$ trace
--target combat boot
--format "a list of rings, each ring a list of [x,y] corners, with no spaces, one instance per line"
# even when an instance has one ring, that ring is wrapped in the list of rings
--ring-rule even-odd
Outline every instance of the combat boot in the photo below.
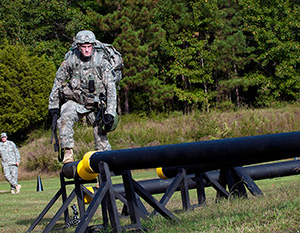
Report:
[[[74,161],[73,156],[73,150],[71,149],[65,149],[64,154],[63,164],[66,164]]]

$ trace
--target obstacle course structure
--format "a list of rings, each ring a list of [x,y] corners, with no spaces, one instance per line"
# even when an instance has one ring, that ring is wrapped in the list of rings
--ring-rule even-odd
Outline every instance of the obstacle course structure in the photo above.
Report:
[[[69,220],[68,207],[76,196],[79,208],[80,220],[74,232],[84,232],[92,226],[88,226],[98,207],[102,207],[103,224],[99,227],[107,228],[109,224],[113,232],[119,232],[125,227],[142,229],[141,218],[144,219],[157,213],[168,219],[176,219],[175,215],[166,209],[165,205],[176,190],[180,190],[182,199],[183,210],[188,210],[192,208],[189,198],[189,180],[194,181],[198,196],[198,205],[205,204],[205,184],[211,184],[217,191],[217,197],[247,196],[246,187],[254,195],[262,195],[262,193],[246,170],[241,166],[290,158],[298,157],[300,149],[300,132],[275,134],[218,140],[150,147],[100,152],[88,152],[81,161],[66,164],[63,168],[61,174],[61,188],[26,232],[30,233],[60,196],[63,200],[63,204],[43,232],[49,232],[64,213],[66,224]],[[171,168],[175,176],[167,187],[163,196],[159,201],[152,196],[150,191],[132,178],[131,170],[139,169],[158,168],[156,167]],[[125,226],[121,226],[115,200],[118,199],[124,203],[123,214],[129,215],[132,224]],[[121,175],[123,179],[123,193],[116,191],[116,187],[111,182],[111,171],[116,175]],[[83,185],[87,183],[95,183],[99,182],[99,188],[92,192]],[[154,209],[153,213],[148,213],[140,198],[147,202]],[[65,185],[74,184],[74,190],[67,197]],[[288,170],[287,174],[296,174],[296,167],[282,170],[281,176]],[[86,209],[84,200],[85,195],[92,197],[91,201]],[[218,170],[218,180],[209,171]],[[271,172],[264,175],[276,174],[276,165]],[[194,174],[192,179],[186,172]],[[225,190],[227,185],[229,190]]]

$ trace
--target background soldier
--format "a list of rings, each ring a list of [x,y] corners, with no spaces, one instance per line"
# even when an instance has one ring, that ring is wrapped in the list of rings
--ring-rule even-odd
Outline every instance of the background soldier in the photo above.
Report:
[[[107,132],[111,130],[115,121],[117,100],[116,87],[115,83],[116,76],[110,63],[105,57],[104,51],[96,44],[101,43],[96,40],[94,33],[90,31],[85,30],[77,33],[74,44],[73,49],[67,53],[63,62],[57,72],[52,90],[49,99],[49,112],[52,118],[56,116],[60,115],[57,123],[62,151],[64,151],[64,155],[63,164],[73,162],[74,132],[73,127],[75,122],[77,122],[85,116],[89,122],[93,125],[93,130],[95,142],[95,150],[100,151],[112,150],[110,144],[107,138]],[[105,111],[103,115],[99,114],[99,105],[105,104]],[[61,107],[60,106],[60,101],[63,101]]]
[[[10,184],[11,186],[11,192],[12,194],[19,193],[22,186],[18,184],[18,168],[20,161],[20,155],[18,150],[14,142],[7,140],[7,134],[5,133],[1,133],[1,138],[0,149],[0,153],[1,159],[4,175],[6,179]]]

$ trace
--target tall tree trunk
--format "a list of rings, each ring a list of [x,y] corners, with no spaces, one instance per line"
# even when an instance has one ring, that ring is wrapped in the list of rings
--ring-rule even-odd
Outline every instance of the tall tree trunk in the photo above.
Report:
[[[125,113],[129,113],[129,107],[128,92],[128,88],[124,88],[124,107],[123,105],[124,109],[123,107]]]
[[[183,86],[183,90],[189,89],[188,88],[188,81],[186,77],[184,76],[186,75],[181,75],[182,80],[184,84]],[[189,114],[189,104],[187,100],[185,100],[184,103],[184,114]]]
[[[240,107],[240,98],[238,86],[237,87],[236,85],[235,90],[237,97],[237,105],[239,109]],[[237,73],[237,67],[235,63],[234,66],[234,71],[236,78],[238,74]]]
[[[207,92],[208,94],[208,90],[206,82],[204,80],[203,86],[204,84],[204,90],[206,95],[206,99],[205,97],[206,101],[205,105],[206,104],[205,108],[206,106],[206,112],[209,112],[209,106]],[[203,68],[204,70],[204,60],[205,59],[201,58],[201,65]]]

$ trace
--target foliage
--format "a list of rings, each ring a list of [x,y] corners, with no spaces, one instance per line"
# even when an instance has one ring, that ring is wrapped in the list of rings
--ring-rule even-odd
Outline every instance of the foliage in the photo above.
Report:
[[[11,1],[3,0],[0,4],[0,42],[9,41],[10,46],[21,44],[27,48],[31,56],[43,57],[54,64],[58,68],[70,46],[76,33],[81,29],[93,30],[98,40],[108,43],[112,43],[123,55],[125,65],[119,91],[119,106],[123,113],[142,113],[180,111],[187,114],[197,110],[209,112],[214,108],[231,109],[246,107],[260,107],[280,105],[284,102],[291,103],[299,100],[300,86],[300,55],[299,48],[300,38],[299,1],[287,0],[264,1],[246,0],[237,1],[213,0],[160,0],[154,1],[148,0],[138,1],[134,0],[64,1],[56,0],[52,1],[22,0]]]
[[[48,96],[51,90],[55,68],[53,63],[46,60],[44,56],[40,57],[30,54],[27,48],[20,45],[9,45],[5,43],[0,46],[0,119],[1,130],[11,134],[22,131],[44,121],[47,116],[48,110]]]
[[[49,59],[55,62],[56,66],[60,64],[72,41],[75,34],[79,30],[85,28],[89,28],[89,20],[84,12],[86,13],[88,4],[84,4],[84,1],[77,1],[72,4],[68,1],[52,0],[41,1],[37,0],[18,0],[14,1],[4,0],[0,2],[0,39],[9,39],[13,43],[19,43],[35,48],[35,52],[41,55],[46,53]]]
[[[124,78],[120,83],[121,88],[120,95],[123,100],[123,108],[124,112],[139,111],[148,111],[156,108],[160,109],[166,100],[170,98],[171,90],[169,86],[164,83],[156,74],[158,71],[156,67],[155,60],[158,54],[157,49],[159,45],[165,39],[165,32],[156,24],[152,20],[157,3],[150,0],[140,1],[137,5],[136,1],[105,1],[105,7],[111,10],[115,10],[99,17],[99,21],[95,25],[104,31],[105,35],[113,35],[113,38],[110,38],[115,46],[123,55],[125,67],[123,71]]]
[[[167,31],[174,30],[173,34],[168,37],[166,42],[162,46],[168,59],[166,63],[169,68],[169,72],[162,73],[168,80],[172,84],[175,98],[179,101],[179,105],[183,104],[183,112],[189,113],[192,108],[199,108],[204,110],[208,110],[214,97],[215,91],[212,89],[214,82],[212,74],[215,57],[209,44],[210,33],[202,28],[214,27],[210,20],[212,16],[210,11],[203,17],[202,13],[206,10],[199,10],[206,6],[198,2],[189,5],[184,1],[177,1],[170,4],[173,6],[169,7],[167,12],[164,8],[164,15],[158,14],[157,18],[161,21],[162,27]],[[170,23],[178,26],[170,29]],[[166,6],[167,2],[164,1],[160,7]]]
[[[251,43],[256,46],[256,52],[257,56],[255,60],[259,68],[255,71],[260,75],[257,76],[259,84],[258,90],[257,103],[262,106],[263,104],[268,106],[275,101],[291,101],[299,99],[299,89],[300,85],[299,72],[299,59],[300,51],[299,31],[300,27],[299,14],[299,4],[293,1],[285,1],[281,0],[271,1],[242,1],[244,20],[244,31],[251,33],[252,39]]]
[[[217,78],[219,83],[218,92],[218,98],[226,101],[235,102],[239,108],[241,105],[241,95],[240,93],[242,88],[248,87],[247,79],[243,77],[246,67],[251,61],[255,55],[250,53],[254,52],[254,48],[247,45],[247,38],[243,31],[241,8],[240,5],[230,4],[226,1],[221,1],[219,4],[219,8],[218,19],[220,23],[216,29],[215,34],[215,38],[213,42],[213,50],[216,55],[215,66],[214,66],[217,71]]]

